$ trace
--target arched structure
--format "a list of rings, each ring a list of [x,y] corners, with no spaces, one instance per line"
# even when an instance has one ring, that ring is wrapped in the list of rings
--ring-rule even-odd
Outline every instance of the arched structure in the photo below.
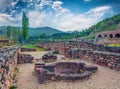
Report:
[[[115,35],[116,38],[120,38],[120,33],[118,33],[116,34]]]
[[[104,43],[120,43],[120,29],[116,30],[110,31],[108,31],[97,33],[96,36],[95,40],[96,42],[101,44]]]

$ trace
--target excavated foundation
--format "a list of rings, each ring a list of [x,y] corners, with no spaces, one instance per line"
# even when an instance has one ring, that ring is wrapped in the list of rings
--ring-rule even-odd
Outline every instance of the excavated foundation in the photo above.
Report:
[[[35,71],[38,78],[39,83],[41,84],[45,83],[49,81],[60,81],[62,80],[71,82],[69,81],[76,81],[85,79],[90,77],[90,75],[91,75],[98,70],[97,67],[91,66],[86,66],[85,63],[68,62],[67,62],[58,62],[56,63],[47,65],[43,64],[35,64]]]

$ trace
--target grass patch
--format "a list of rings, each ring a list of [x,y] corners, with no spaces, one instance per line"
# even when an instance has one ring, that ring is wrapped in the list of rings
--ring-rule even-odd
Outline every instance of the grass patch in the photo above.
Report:
[[[46,51],[46,49],[42,48],[39,47],[34,44],[25,44],[21,47],[25,48],[36,49],[38,50],[36,51]]]
[[[108,46],[113,47],[120,47],[120,44],[108,44]]]

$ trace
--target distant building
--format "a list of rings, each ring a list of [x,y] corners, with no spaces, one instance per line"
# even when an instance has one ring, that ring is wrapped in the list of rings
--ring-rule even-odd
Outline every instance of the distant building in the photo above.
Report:
[[[100,44],[108,43],[112,43],[115,44],[120,43],[120,27],[119,29],[112,31],[107,31],[96,33],[96,36],[95,41]]]

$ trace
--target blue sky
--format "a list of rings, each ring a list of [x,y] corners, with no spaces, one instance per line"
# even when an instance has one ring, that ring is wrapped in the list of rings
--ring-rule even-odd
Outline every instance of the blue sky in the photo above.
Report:
[[[21,26],[22,11],[25,11],[27,15],[29,18],[29,26],[32,27],[42,27],[47,26],[51,27],[64,31],[80,31],[90,27],[91,26],[104,19],[112,16],[116,14],[120,13],[120,0],[0,0],[0,26],[4,25]]]

